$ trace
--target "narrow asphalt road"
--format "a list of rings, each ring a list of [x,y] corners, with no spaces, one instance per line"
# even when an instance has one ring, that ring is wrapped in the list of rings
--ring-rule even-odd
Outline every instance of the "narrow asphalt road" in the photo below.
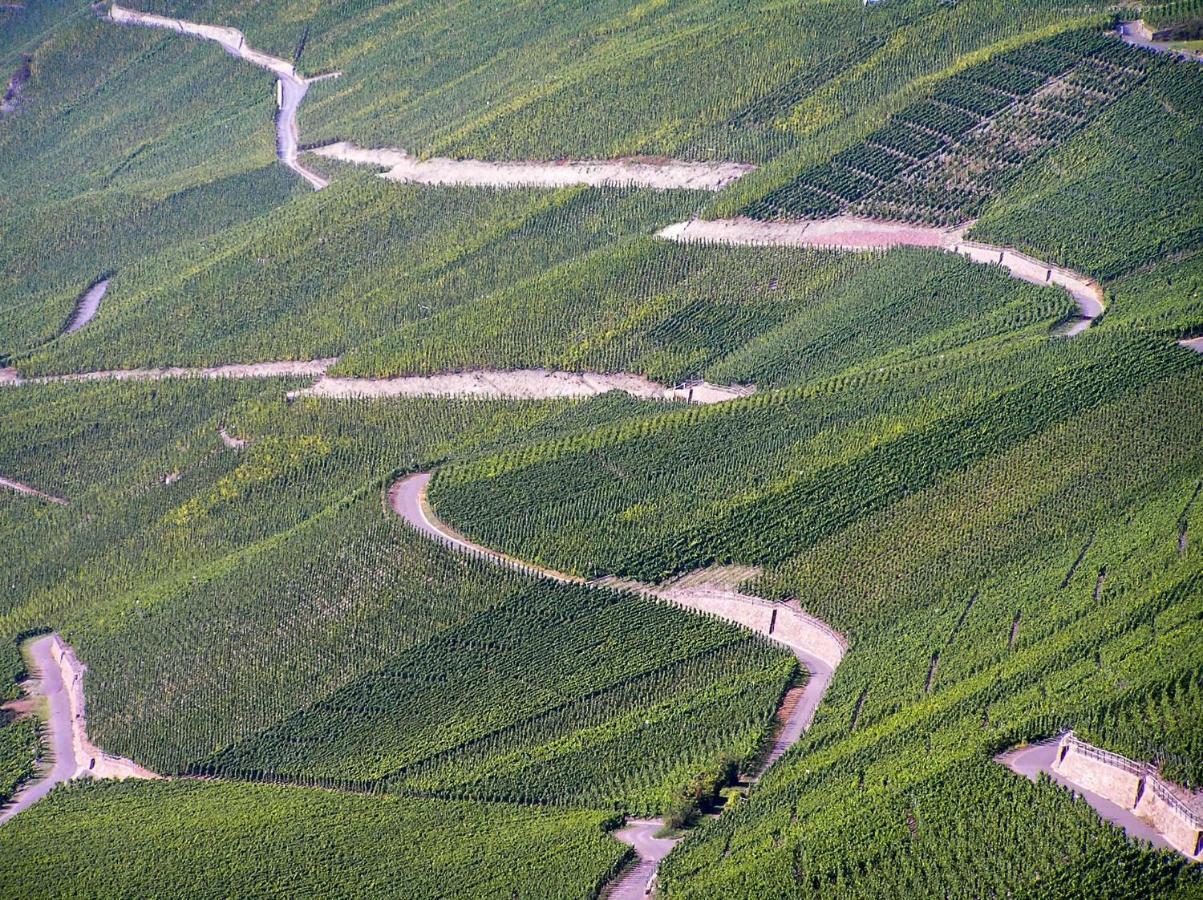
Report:
[[[17,793],[12,803],[0,813],[0,823],[6,821],[43,798],[57,785],[73,778],[77,770],[73,739],[72,716],[69,698],[58,665],[50,653],[54,635],[47,635],[29,643],[28,648],[32,671],[37,680],[36,695],[46,698],[48,706],[46,728],[53,763],[49,771],[36,780],[28,783]]]
[[[1008,751],[995,757],[996,761],[1034,782],[1042,772],[1050,777],[1053,781],[1080,796],[1105,820],[1122,829],[1128,836],[1146,841],[1159,848],[1177,852],[1176,848],[1163,838],[1159,832],[1132,812],[1093,792],[1086,790],[1053,771],[1052,766],[1058,752],[1059,738],[1015,750]]]

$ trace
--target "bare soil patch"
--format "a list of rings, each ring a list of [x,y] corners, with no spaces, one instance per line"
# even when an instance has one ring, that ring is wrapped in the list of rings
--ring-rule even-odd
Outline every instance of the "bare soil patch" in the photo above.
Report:
[[[349,163],[376,166],[388,169],[380,176],[393,181],[434,185],[460,185],[504,188],[526,186],[554,188],[578,185],[600,186],[634,186],[658,190],[683,189],[718,191],[752,171],[756,166],[732,162],[693,162],[660,158],[632,157],[611,160],[497,161],[439,158],[421,159],[395,148],[366,149],[345,141],[313,149],[315,154]]]

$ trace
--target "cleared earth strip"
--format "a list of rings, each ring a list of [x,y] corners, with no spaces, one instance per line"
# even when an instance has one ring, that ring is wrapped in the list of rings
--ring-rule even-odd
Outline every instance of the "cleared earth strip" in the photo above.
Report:
[[[623,373],[607,374],[568,372],[539,369],[518,370],[481,370],[422,376],[404,376],[392,378],[322,377],[313,386],[289,393],[289,399],[298,397],[353,398],[465,396],[493,399],[544,399],[593,396],[612,391],[622,391],[638,399],[692,402],[700,404],[717,403],[748,396],[755,392],[755,385],[714,385],[704,381],[691,381],[669,388],[637,375]]]
[[[74,310],[63,331],[64,335],[76,332],[91,321],[99,310],[101,301],[108,289],[109,279],[103,278],[90,285],[77,301]]]
[[[154,381],[172,379],[232,379],[298,377],[319,377],[338,360],[332,358],[303,361],[280,361],[200,367],[178,367],[106,370],[69,374],[23,377],[14,368],[0,369],[0,386],[19,386],[23,385],[101,381]]]
[[[161,777],[129,760],[104,753],[89,740],[87,733],[83,681],[86,668],[58,634],[49,634],[31,641],[26,647],[34,679],[26,687],[34,697],[45,697],[47,704],[46,727],[52,765],[41,777],[24,785],[0,814],[0,823],[6,821],[44,797],[57,785],[75,778],[86,777],[105,779],[156,778]]]
[[[390,509],[417,532],[457,551],[486,559],[495,563],[563,583],[587,584],[632,590],[741,625],[789,648],[810,674],[803,691],[789,696],[789,708],[767,757],[753,777],[754,782],[800,738],[809,725],[848,646],[845,637],[792,604],[774,603],[741,593],[699,572],[660,586],[609,578],[592,581],[528,563],[471,541],[439,519],[428,503],[427,490],[432,473],[420,473],[403,477],[390,486],[387,496]],[[654,837],[663,824],[661,820],[632,820],[614,835],[634,848],[639,862],[609,887],[606,896],[624,900],[644,897],[650,889],[659,863],[677,841]]]
[[[534,187],[555,188],[580,185],[621,187],[630,186],[661,190],[683,189],[719,191],[755,169],[753,165],[734,162],[698,162],[649,157],[631,157],[608,160],[501,161],[440,158],[419,158],[397,148],[367,149],[348,142],[339,142],[312,149],[314,154],[352,164],[376,166],[387,169],[379,175],[386,180],[418,184],[496,187]]]
[[[164,29],[218,43],[230,54],[273,73],[277,79],[277,155],[284,165],[302,177],[318,191],[328,185],[328,180],[302,166],[298,160],[298,143],[297,111],[311,82],[330,77],[337,77],[338,72],[307,79],[297,74],[293,64],[250,47],[241,31],[232,27],[201,24],[164,16],[127,9],[114,3],[109,8],[108,19],[116,23]]]
[[[1010,750],[995,757],[996,761],[1034,782],[1042,772],[1055,782],[1079,795],[1104,819],[1121,828],[1129,836],[1147,841],[1157,847],[1175,851],[1197,862],[1203,862],[1203,792],[1191,792],[1161,778],[1153,767],[1090,745],[1069,732],[1057,738]]]
[[[69,374],[23,377],[14,368],[0,369],[0,386],[107,381],[151,381],[178,379],[316,378],[312,385],[287,393],[287,400],[308,397],[335,399],[417,397],[464,397],[486,399],[547,399],[591,397],[618,390],[638,399],[713,404],[751,396],[757,388],[753,385],[715,385],[698,379],[667,387],[640,376],[624,373],[601,374],[537,369],[509,370],[484,370],[386,378],[326,376],[326,371],[339,361],[335,357],[303,361],[280,361],[200,367],[177,367],[106,370]]]
[[[1105,311],[1104,294],[1098,282],[1084,275],[1034,258],[1013,248],[990,245],[965,239],[969,224],[956,229],[943,229],[845,216],[821,220],[763,221],[743,217],[715,220],[696,219],[667,226],[656,233],[659,238],[676,242],[744,246],[792,246],[855,251],[909,247],[933,249],[958,254],[975,263],[1000,266],[1014,278],[1037,285],[1057,285],[1066,290],[1077,304],[1081,316],[1058,333],[1068,337],[1081,333]]]

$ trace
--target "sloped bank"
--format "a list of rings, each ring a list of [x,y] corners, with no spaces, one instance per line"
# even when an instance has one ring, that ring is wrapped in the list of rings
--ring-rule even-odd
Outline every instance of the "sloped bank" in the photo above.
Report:
[[[631,590],[696,611],[706,613],[747,628],[789,648],[810,674],[800,697],[791,698],[790,708],[780,727],[769,755],[754,776],[757,781],[805,732],[848,646],[845,638],[820,620],[789,604],[771,602],[739,592],[698,572],[661,586],[609,578],[592,581],[532,564],[468,540],[436,516],[427,499],[427,489],[433,473],[406,476],[388,487],[387,498],[390,509],[416,531],[452,549],[543,578],[565,583],[588,584]],[[607,891],[608,898],[637,898],[647,895],[659,864],[677,842],[653,837],[664,822],[657,820],[633,820],[614,834],[635,849],[639,864],[625,872]]]

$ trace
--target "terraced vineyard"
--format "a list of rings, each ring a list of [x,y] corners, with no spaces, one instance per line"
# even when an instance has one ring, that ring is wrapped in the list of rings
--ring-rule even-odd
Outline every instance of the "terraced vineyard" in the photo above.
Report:
[[[527,3],[163,2],[125,6],[45,0],[0,8],[0,410],[0,806],[0,896],[809,897],[1192,897],[1202,894],[1203,502],[1203,67],[1141,36],[1129,13],[1052,0]],[[1174,1],[1140,11],[1150,28],[1190,28],[1198,4]]]
[[[1069,139],[1144,80],[1157,63],[1138,49],[1117,50],[1114,39],[1095,31],[1071,32],[997,55],[938,83],[928,97],[894,114],[886,126],[826,162],[803,172],[790,184],[771,193],[748,209],[753,216],[819,218],[844,214],[948,226],[958,225],[977,217],[993,197],[1015,179],[1025,163]]]

